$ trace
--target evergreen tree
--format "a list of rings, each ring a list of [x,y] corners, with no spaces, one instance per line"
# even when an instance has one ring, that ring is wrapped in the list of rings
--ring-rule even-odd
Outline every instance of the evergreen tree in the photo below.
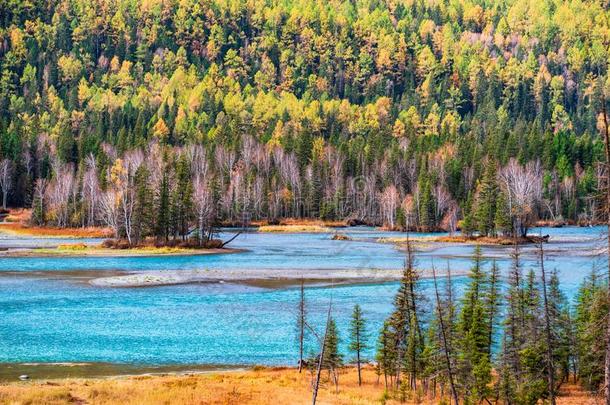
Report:
[[[178,236],[185,240],[189,232],[189,224],[194,216],[192,196],[192,184],[190,174],[190,167],[185,157],[181,156],[178,160],[176,168],[176,184],[173,190],[171,200],[171,220],[174,236]]]
[[[498,191],[496,201],[496,205],[494,221],[494,226],[496,233],[500,233],[506,235],[512,235],[513,231],[510,216],[509,208],[506,193],[502,191]]]
[[[163,238],[163,240],[167,241],[169,237],[170,221],[170,206],[169,183],[168,173],[164,172],[162,177],[157,206],[156,236],[159,238]]]
[[[576,354],[578,361],[578,377],[581,384],[590,391],[597,391],[603,386],[604,378],[605,346],[605,330],[598,326],[603,324],[608,313],[608,302],[605,283],[599,278],[594,270],[582,283],[576,296],[576,303],[574,311],[574,317],[576,340]]]
[[[496,202],[498,194],[498,189],[496,177],[496,169],[494,164],[487,162],[487,166],[485,173],[477,190],[477,196],[475,206],[475,219],[479,233],[484,236],[496,234],[495,226],[496,208]]]
[[[363,317],[361,308],[357,303],[354,307],[350,324],[350,335],[349,350],[355,353],[356,357],[356,362],[358,374],[358,382],[360,386],[362,384],[361,369],[361,362],[366,361],[362,356],[362,352],[368,349],[368,337],[366,329],[366,321]]]
[[[153,194],[148,182],[149,182],[149,174],[148,169],[144,166],[140,166],[136,171],[135,176],[136,196],[133,221],[134,225],[134,235],[135,243],[138,243],[152,232],[153,228]]]
[[[489,354],[489,327],[491,323],[490,315],[484,303],[485,296],[489,294],[488,278],[484,271],[482,264],[482,254],[479,246],[476,246],[473,264],[469,274],[469,281],[465,291],[457,325],[459,336],[458,370],[462,388],[462,394],[466,401],[476,403],[488,398],[491,394],[489,386],[491,382],[491,360]]]
[[[325,347],[324,354],[322,360],[322,367],[327,370],[334,383],[336,389],[338,389],[338,369],[343,366],[343,355],[340,353],[339,348],[340,338],[336,323],[333,318],[331,318],[328,325],[328,329],[326,334],[324,343]]]
[[[396,369],[397,357],[395,341],[395,336],[390,320],[386,320],[383,325],[378,337],[376,354],[377,368],[377,372],[379,376],[383,374],[386,390],[392,383],[392,379],[395,374]]]

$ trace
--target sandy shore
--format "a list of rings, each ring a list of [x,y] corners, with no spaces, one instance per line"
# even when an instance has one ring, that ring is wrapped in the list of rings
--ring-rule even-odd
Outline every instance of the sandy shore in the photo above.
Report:
[[[303,280],[309,283],[336,284],[351,283],[380,282],[400,280],[403,273],[402,269],[286,269],[249,269],[241,270],[219,269],[211,269],[207,270],[180,270],[146,271],[116,276],[94,278],[89,281],[91,285],[102,287],[138,287],[171,285],[195,283],[239,283],[264,286],[269,285],[276,286],[296,284]],[[420,270],[420,277],[425,278],[433,277],[431,271]],[[453,276],[459,276],[468,273],[454,271]],[[441,271],[438,275],[442,277],[445,273]]]

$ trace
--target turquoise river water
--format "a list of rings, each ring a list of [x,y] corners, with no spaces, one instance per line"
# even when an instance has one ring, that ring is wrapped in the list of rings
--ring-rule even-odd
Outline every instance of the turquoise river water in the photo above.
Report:
[[[406,236],[399,233],[381,232],[371,228],[357,227],[341,230],[355,239],[351,241],[333,241],[328,233],[302,234],[264,234],[252,232],[240,235],[230,246],[247,250],[242,253],[216,255],[106,258],[96,257],[0,258],[0,363],[96,362],[150,365],[210,364],[217,365],[294,365],[296,360],[295,315],[299,290],[291,285],[269,288],[254,285],[223,283],[192,284],[137,288],[112,288],[91,286],[86,280],[88,274],[119,274],[126,272],[201,269],[268,269],[280,274],[294,270],[373,269],[401,269],[405,255],[392,244],[376,242],[379,237]],[[350,312],[354,304],[360,304],[368,320],[372,346],[382,321],[389,314],[398,283],[394,282],[311,286],[306,291],[310,323],[321,329],[329,302],[333,301],[333,315],[339,326],[345,350]],[[603,227],[583,228],[568,227],[553,229],[532,229],[533,234],[551,234],[549,243],[545,245],[548,269],[558,269],[563,290],[572,299],[579,284],[595,267],[603,267],[606,261],[595,254],[604,244],[605,231]],[[465,244],[424,244],[417,257],[418,266],[423,269],[432,266],[443,269],[449,264],[455,273],[469,268],[474,247]],[[0,247],[24,248],[65,243],[65,240],[18,238],[0,235]],[[510,247],[485,247],[483,252],[488,261],[494,259],[505,271],[510,263]],[[525,267],[536,265],[533,247],[522,248]],[[432,307],[431,280],[423,280],[424,290]],[[462,290],[464,276],[455,278],[457,291]],[[310,349],[314,348],[314,340],[310,339]]]

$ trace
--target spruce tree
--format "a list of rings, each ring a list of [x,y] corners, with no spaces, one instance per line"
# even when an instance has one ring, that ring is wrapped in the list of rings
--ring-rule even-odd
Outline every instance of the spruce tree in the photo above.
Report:
[[[362,356],[362,352],[368,349],[368,337],[366,329],[366,321],[363,317],[361,308],[357,303],[354,307],[350,324],[350,337],[349,350],[356,354],[356,362],[358,374],[358,382],[360,386],[362,384],[361,369],[361,363],[366,360]]]
[[[495,165],[490,162],[487,162],[487,168],[477,190],[477,196],[474,215],[479,233],[484,236],[496,234],[495,229],[496,203],[498,188],[496,177],[496,170]]]
[[[178,160],[176,170],[176,184],[173,190],[171,198],[171,225],[173,229],[174,236],[178,236],[185,240],[189,232],[189,224],[193,216],[192,185],[190,173],[190,167],[186,157],[182,156]]]
[[[485,296],[489,293],[488,278],[483,269],[481,249],[477,245],[475,252],[471,269],[469,275],[469,281],[463,298],[457,326],[459,335],[459,374],[464,398],[470,402],[479,402],[490,397],[491,392],[489,386],[491,382],[491,361],[489,355],[489,331],[490,319],[488,311],[485,305]]]
[[[510,235],[513,233],[509,207],[507,199],[506,193],[500,190],[497,195],[496,202],[496,206],[494,220],[494,227],[497,234]]]
[[[386,389],[388,389],[392,382],[392,379],[396,370],[397,357],[395,341],[395,334],[390,320],[386,320],[383,325],[378,337],[376,356],[378,377],[383,374]]]
[[[604,378],[605,344],[605,331],[600,327],[608,313],[608,301],[605,284],[594,270],[583,282],[579,288],[575,301],[574,316],[575,329],[576,353],[578,361],[578,379],[585,389],[592,391],[597,391],[603,386]]]
[[[336,389],[338,389],[338,369],[343,366],[343,355],[340,353],[339,348],[340,338],[337,326],[335,321],[332,317],[329,321],[328,328],[324,343],[325,347],[324,354],[322,360],[322,367],[327,370],[334,383]]]
[[[165,241],[167,241],[169,237],[170,217],[170,206],[169,183],[168,173],[165,172],[162,177],[157,205],[157,211],[156,234],[157,238],[161,238]]]
[[[149,184],[149,172],[145,165],[141,165],[136,171],[134,180],[136,188],[136,197],[135,202],[133,224],[134,222],[134,238],[136,245],[152,232],[153,224],[153,194]]]

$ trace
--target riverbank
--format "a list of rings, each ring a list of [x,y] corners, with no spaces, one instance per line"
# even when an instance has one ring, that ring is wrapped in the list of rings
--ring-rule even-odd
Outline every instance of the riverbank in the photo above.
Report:
[[[47,238],[86,239],[84,238],[107,238],[112,236],[112,231],[106,228],[96,227],[63,228],[49,227],[30,226],[20,222],[2,222],[0,225],[0,233],[6,234],[11,236],[24,237]]]
[[[127,288],[185,284],[196,283],[226,283],[245,284],[264,287],[272,286],[275,288],[289,286],[298,284],[302,281],[311,284],[372,283],[401,280],[403,269],[308,269],[304,270],[294,269],[206,269],[204,270],[179,270],[145,271],[129,274],[95,278],[90,280],[90,284],[99,287],[114,287]],[[423,278],[431,278],[431,271],[421,271],[419,275]],[[462,275],[460,271],[453,275]]]
[[[135,257],[158,256],[188,256],[237,253],[245,251],[244,249],[226,248],[203,248],[199,249],[193,248],[169,247],[156,247],[152,246],[138,247],[127,249],[116,249],[106,248],[97,245],[75,244],[62,244],[55,248],[11,249],[4,251],[0,251],[0,257],[55,257],[59,256],[74,257]]]
[[[516,243],[519,245],[531,245],[543,242],[548,242],[549,236],[532,236],[516,238],[497,236],[498,237],[486,236],[449,235],[420,237],[416,236],[394,237],[377,238],[377,242],[384,243],[404,244],[409,241],[415,243],[441,243],[464,244],[476,245],[499,246],[512,246]]]
[[[162,375],[147,375],[101,378],[77,378],[41,380],[0,384],[0,403],[39,404],[65,404],[76,403],[99,404],[190,404],[194,403],[217,404],[267,404],[271,401],[280,404],[310,404],[312,394],[312,373],[306,370],[299,374],[295,368],[275,368],[255,367],[247,370],[223,371],[204,371],[184,374],[179,372]],[[326,371],[322,375],[322,382],[318,396],[318,404],[400,404],[398,400],[388,399],[384,385],[371,366],[363,368],[363,384],[359,387],[356,367],[347,367],[340,370],[338,391],[330,382]],[[588,395],[573,384],[564,384],[557,404],[596,404],[595,398]],[[419,395],[416,399],[414,395],[401,403],[439,403],[440,399]]]

